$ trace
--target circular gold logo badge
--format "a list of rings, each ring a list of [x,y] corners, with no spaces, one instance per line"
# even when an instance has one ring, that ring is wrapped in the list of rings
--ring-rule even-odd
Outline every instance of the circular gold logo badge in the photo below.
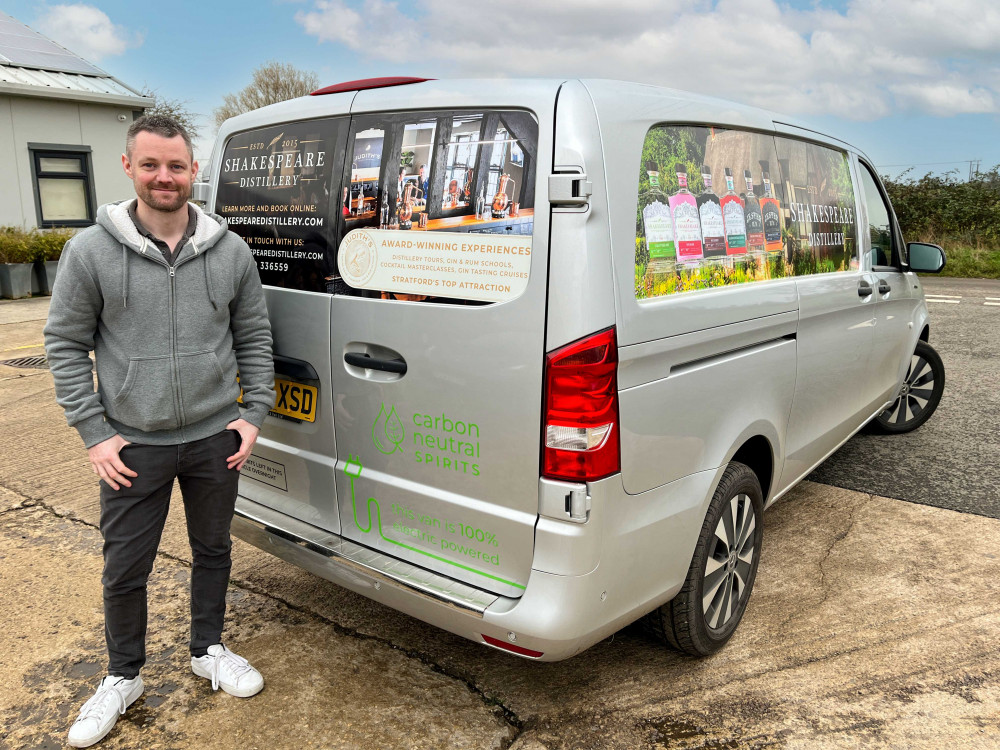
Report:
[[[340,274],[345,282],[349,285],[356,288],[364,288],[366,283],[371,280],[377,269],[378,263],[377,245],[373,237],[365,229],[358,229],[350,232],[343,240],[338,252],[338,266]]]

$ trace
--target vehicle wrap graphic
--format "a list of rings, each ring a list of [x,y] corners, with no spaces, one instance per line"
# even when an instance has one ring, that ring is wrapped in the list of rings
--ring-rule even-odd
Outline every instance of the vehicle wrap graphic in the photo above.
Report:
[[[391,512],[398,520],[393,521],[391,528],[395,532],[420,541],[442,551],[477,559],[492,565],[500,565],[499,542],[494,534],[480,528],[425,515],[420,515],[409,509],[394,503],[391,507]],[[402,542],[387,535],[383,527],[382,511],[376,497],[368,497],[363,509],[365,523],[360,520],[356,495],[356,480],[362,476],[363,468],[359,455],[350,455],[342,470],[349,480],[353,517],[356,528],[363,534],[369,534],[376,530],[382,541],[465,571],[523,590],[525,586],[416,546]]]
[[[860,264],[855,209],[856,197],[847,153],[835,148],[776,135],[714,127],[657,124],[647,132],[641,155],[636,223],[634,293],[639,300],[679,293],[818,274],[856,271]],[[661,214],[664,201],[669,203],[676,254],[661,251],[666,229],[651,220]]]
[[[396,413],[395,405],[387,412],[384,402],[380,407],[379,412],[373,424],[372,431],[373,443],[377,450],[386,455],[391,455],[398,451],[402,452],[402,443],[405,437],[405,432],[403,426]]]

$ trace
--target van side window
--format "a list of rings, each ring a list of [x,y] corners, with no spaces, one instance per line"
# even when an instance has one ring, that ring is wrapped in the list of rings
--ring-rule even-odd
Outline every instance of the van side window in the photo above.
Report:
[[[343,162],[343,148],[348,122],[345,117],[283,124],[236,134],[230,138],[225,147],[216,200],[216,212],[228,220],[229,227],[247,242],[256,260],[261,280],[265,285],[324,293],[335,266],[334,238],[339,215],[337,200],[332,200],[331,188]]]
[[[339,190],[343,220],[337,239],[337,264],[327,288],[332,294],[403,301],[426,301],[450,304],[478,304],[509,300],[522,293],[530,272],[538,127],[533,115],[518,111],[452,111],[355,115],[346,147],[351,160]]]
[[[871,261],[873,267],[894,265],[894,246],[892,226],[889,210],[878,186],[866,163],[859,162],[861,178],[864,191],[868,226],[867,230],[870,241],[870,249]]]
[[[639,197],[636,219],[635,292],[637,299],[654,298],[670,294],[819,273],[846,271],[858,269],[854,208],[855,196],[847,153],[802,141],[753,132],[706,126],[657,126],[649,129],[640,158]]]
[[[787,195],[785,245],[793,276],[856,270],[860,267],[855,210],[856,198],[847,153],[817,144],[779,136],[775,138],[779,161]]]

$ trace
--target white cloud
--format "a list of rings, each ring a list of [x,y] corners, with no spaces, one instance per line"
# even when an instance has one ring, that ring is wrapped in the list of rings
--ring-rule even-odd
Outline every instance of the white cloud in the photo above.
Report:
[[[94,6],[79,3],[49,6],[44,14],[32,25],[35,29],[88,61],[97,62],[106,57],[121,55],[129,49],[141,46],[143,39],[141,33],[129,31],[126,27],[114,24],[104,12]]]
[[[810,10],[795,10],[774,0],[574,0],[509,0],[486,11],[479,3],[457,3],[452,0],[417,0],[405,9],[390,0],[316,0],[294,18],[310,36],[363,53],[365,58],[400,63],[402,73],[435,77],[504,76],[606,77],[648,82],[720,96],[792,114],[835,115],[864,121],[902,112],[953,114],[1000,111],[1000,80],[990,73],[1000,67],[1000,4],[978,0],[850,0],[843,13],[818,5]]]

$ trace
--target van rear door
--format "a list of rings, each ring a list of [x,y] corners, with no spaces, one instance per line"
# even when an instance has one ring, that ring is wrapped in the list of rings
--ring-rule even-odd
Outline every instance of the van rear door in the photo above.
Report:
[[[333,474],[337,455],[333,419],[333,387],[330,370],[330,326],[331,304],[326,277],[332,274],[337,223],[342,219],[331,187],[339,183],[350,119],[347,115],[351,95],[329,96],[322,117],[275,123],[257,112],[240,119],[243,128],[226,139],[221,154],[217,153],[215,209],[251,247],[264,285],[274,344],[276,402],[251,455],[241,470],[240,496],[334,533],[341,529]]]
[[[338,460],[336,478],[343,536],[382,552],[501,595],[516,597],[523,592],[531,567],[538,501],[548,222],[546,198],[535,190],[551,169],[551,124],[556,85],[517,108],[441,107],[421,99],[381,112],[358,112],[380,109],[380,92],[361,92],[354,103],[341,194],[343,219],[332,308],[331,351]]]

